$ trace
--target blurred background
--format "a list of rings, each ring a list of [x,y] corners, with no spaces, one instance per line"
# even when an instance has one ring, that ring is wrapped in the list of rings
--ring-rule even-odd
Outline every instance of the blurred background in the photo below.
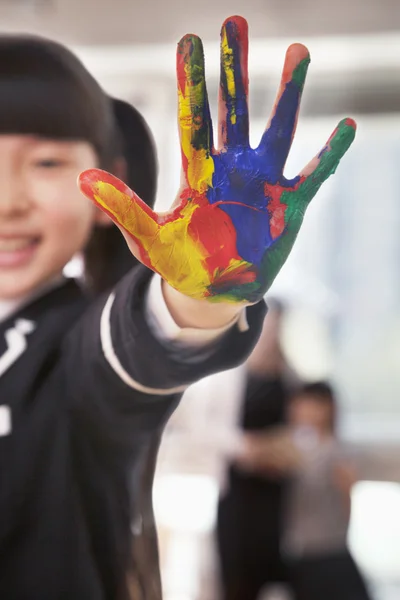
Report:
[[[286,361],[301,380],[329,379],[335,386],[339,400],[339,435],[342,442],[361,456],[368,452],[368,465],[353,488],[349,544],[376,600],[400,599],[400,267],[400,2],[396,0],[300,0],[194,1],[78,0],[0,0],[1,31],[40,33],[69,44],[109,93],[133,103],[146,117],[156,140],[160,167],[158,207],[166,210],[173,200],[179,183],[180,156],[176,126],[175,46],[184,32],[198,33],[204,41],[210,102],[215,118],[219,68],[219,27],[230,14],[241,14],[248,20],[250,32],[250,99],[251,139],[255,145],[265,127],[277,87],[286,46],[295,41],[308,45],[312,58],[296,137],[285,174],[292,177],[319,151],[339,119],[351,115],[359,125],[355,144],[333,178],[324,186],[309,210],[295,249],[270,292],[286,306],[279,336]],[[170,600],[218,598],[214,586],[215,566],[210,543],[213,538],[219,485],[211,457],[220,437],[218,432],[210,433],[204,444],[194,448],[190,440],[177,434],[179,427],[172,421],[163,444],[155,490],[155,503],[159,527],[165,596]],[[238,374],[232,373],[194,385],[182,410],[197,411],[195,421],[201,423],[201,407],[193,398],[223,399]],[[180,408],[174,418],[178,424]]]

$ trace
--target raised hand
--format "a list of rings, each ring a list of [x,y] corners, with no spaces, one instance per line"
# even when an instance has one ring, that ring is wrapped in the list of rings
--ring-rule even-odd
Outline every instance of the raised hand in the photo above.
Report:
[[[283,171],[295,131],[301,96],[310,59],[308,50],[300,44],[291,45],[287,52],[280,86],[272,115],[258,147],[254,149],[249,146],[248,89],[247,57],[248,53],[247,23],[242,17],[231,17],[223,24],[221,32],[221,73],[219,103],[219,145],[215,148],[205,80],[202,42],[197,36],[187,35],[179,42],[177,55],[178,97],[178,116],[182,156],[182,184],[175,205],[168,213],[157,214],[145,205],[136,194],[115,177],[96,169],[84,172],[79,179],[82,191],[107,213],[121,229],[134,255],[147,266],[157,272],[173,287],[189,297],[229,302],[254,303],[261,299],[270,286],[289,254],[301,225],[307,206],[322,184],[335,170],[355,136],[355,123],[350,118],[341,121],[321,151],[298,176],[290,180],[284,178]]]

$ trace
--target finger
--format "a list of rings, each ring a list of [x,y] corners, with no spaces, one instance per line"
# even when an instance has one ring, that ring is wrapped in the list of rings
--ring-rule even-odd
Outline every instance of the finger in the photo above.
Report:
[[[319,153],[300,173],[295,193],[296,197],[295,203],[300,203],[306,206],[315,195],[325,180],[336,171],[339,162],[350,146],[355,138],[356,124],[354,120],[348,118],[342,120],[333,132],[325,145]]]
[[[134,255],[144,264],[151,267],[148,251],[152,239],[157,235],[159,228],[157,214],[142,201],[132,190],[116,177],[99,169],[91,169],[81,173],[78,179],[78,185],[83,194],[110,217],[113,222],[119,227]]]
[[[213,163],[210,156],[213,145],[212,126],[205,80],[204,57],[202,42],[197,36],[189,34],[182,38],[178,45],[177,54],[178,113],[178,120],[184,173],[188,184],[191,188],[203,193],[211,182]]]
[[[279,202],[284,208],[282,222],[279,227],[279,234],[275,237],[273,245],[266,251],[261,264],[261,272],[265,280],[266,290],[270,286],[289,255],[301,226],[306,208],[325,180],[334,173],[341,159],[355,138],[356,124],[352,119],[344,119],[338,125],[321,151],[303,170],[298,177],[287,183],[287,188],[280,196]]]
[[[265,290],[269,289],[285,262],[290,253],[296,238],[302,222],[304,214],[304,210],[294,202],[291,204],[284,204],[283,222],[278,235],[274,239],[273,243],[265,252],[260,265],[260,273],[261,285]]]
[[[272,157],[268,175],[271,182],[276,183],[282,174],[290,149],[295,132],[298,116],[301,98],[310,58],[308,49],[300,44],[293,44],[288,48],[285,59],[280,86],[269,122],[261,140],[258,150]]]
[[[221,68],[219,102],[219,147],[226,146],[249,145],[248,91],[248,26],[246,20],[238,16],[227,18],[221,29]]]

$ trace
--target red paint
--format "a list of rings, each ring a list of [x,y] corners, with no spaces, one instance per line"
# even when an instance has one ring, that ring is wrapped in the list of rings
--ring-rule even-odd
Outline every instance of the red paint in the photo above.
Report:
[[[158,216],[158,221],[160,225],[172,222],[178,219],[183,216],[182,212],[189,201],[199,206],[206,206],[209,204],[207,199],[205,195],[199,193],[194,190],[189,188],[186,188],[181,192],[178,203],[173,206],[169,211]]]
[[[187,58],[190,54],[190,50],[192,46],[191,36],[185,36],[179,43],[176,57],[177,61],[176,63],[177,79],[178,87],[180,92],[184,95],[187,80],[185,68],[185,63]]]
[[[118,220],[117,217],[106,208],[102,205],[96,201],[96,199],[92,195],[90,190],[89,193],[84,192],[86,196],[90,198],[97,207],[103,212],[108,215],[110,219],[130,237],[135,244],[136,248],[136,254],[138,254],[138,259],[146,266],[154,270],[151,263],[150,259],[147,253],[143,248],[141,243],[137,237],[130,231],[125,228]]]
[[[270,231],[272,239],[275,239],[282,234],[285,226],[285,213],[287,208],[287,204],[280,203],[282,194],[286,189],[279,185],[271,185],[265,182],[264,191],[265,196],[270,198],[268,205],[268,210],[270,217]]]
[[[184,172],[185,176],[185,180],[188,186],[189,185],[188,178],[188,174],[187,176],[188,171],[189,163],[188,159],[185,154],[182,147],[181,148],[182,168]]]
[[[85,196],[89,198],[105,212],[110,213],[97,203],[94,196],[98,193],[98,184],[103,182],[109,184],[121,193],[127,196],[135,203],[151,218],[158,223],[158,216],[147,204],[142,201],[138,195],[119,179],[113,175],[100,169],[90,169],[83,172],[79,175],[78,182],[79,188]]]
[[[212,277],[216,271],[225,270],[229,265],[232,259],[240,260],[236,246],[236,231],[230,218],[226,213],[213,205],[209,205],[207,200],[204,196],[205,203],[194,211],[188,229],[188,233],[195,242],[204,248],[207,257],[205,260],[207,270]]]
[[[309,59],[310,55],[308,49],[301,44],[296,43],[289,46],[287,50],[280,85],[280,90],[279,97],[287,83],[291,81],[293,77],[293,72],[301,62],[305,59]]]
[[[338,127],[336,127],[332,133],[327,141],[327,142],[324,149],[323,150],[320,154],[321,154],[326,151],[326,150],[330,145],[331,140],[335,137],[338,131]]]
[[[278,184],[272,185],[265,182],[264,189],[265,198],[269,198],[268,206],[268,210],[270,217],[270,231],[273,241],[283,233],[285,226],[285,217],[288,206],[287,204],[281,202],[281,197],[284,192],[297,190],[307,177],[301,176],[294,187],[290,188],[284,187]]]
[[[96,190],[97,183],[104,182],[111,185],[120,192],[130,197],[136,196],[129,187],[116,177],[105,171],[100,169],[89,169],[82,172],[78,179],[78,183],[81,190],[86,196],[92,197]]]
[[[356,123],[353,119],[349,118],[346,118],[345,120],[345,124],[348,126],[353,127],[351,128],[356,129]]]
[[[343,125],[342,121],[334,130],[330,136],[325,146],[320,153],[319,157],[320,156],[330,149],[330,143],[334,137],[335,137],[338,132],[340,126]],[[346,118],[344,121],[344,126],[345,125],[351,127],[355,130],[356,130],[357,126],[355,121],[354,120],[350,118]]]
[[[224,287],[228,284],[232,284],[236,287],[249,283],[253,283],[257,278],[257,274],[253,266],[243,265],[233,270],[222,272],[224,273],[218,273],[217,281],[213,284],[216,290],[219,287]]]

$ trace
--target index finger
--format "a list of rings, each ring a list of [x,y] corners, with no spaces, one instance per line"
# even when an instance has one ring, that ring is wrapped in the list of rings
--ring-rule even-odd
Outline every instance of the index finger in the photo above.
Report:
[[[210,155],[213,147],[212,126],[205,80],[203,46],[199,37],[189,34],[182,38],[178,45],[177,54],[178,111],[178,121],[182,155],[183,167],[187,181],[191,188],[197,189],[199,182],[204,181],[204,174],[207,170],[206,161],[210,162]]]

